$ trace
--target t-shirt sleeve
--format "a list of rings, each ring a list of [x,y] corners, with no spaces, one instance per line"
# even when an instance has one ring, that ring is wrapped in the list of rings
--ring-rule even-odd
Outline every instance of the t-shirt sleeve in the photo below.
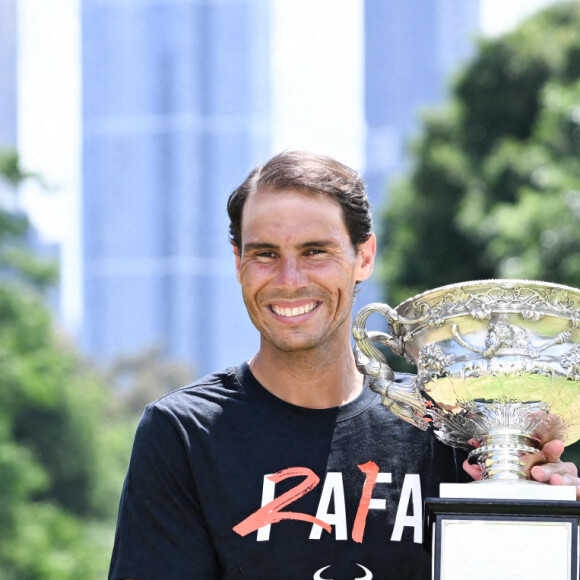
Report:
[[[122,492],[114,546],[109,575],[109,580],[132,578],[138,580],[191,580],[203,578],[209,580],[220,578],[220,570],[216,553],[206,526],[200,504],[196,494],[195,483],[188,459],[188,444],[177,423],[154,406],[148,406],[137,428],[129,467]]]

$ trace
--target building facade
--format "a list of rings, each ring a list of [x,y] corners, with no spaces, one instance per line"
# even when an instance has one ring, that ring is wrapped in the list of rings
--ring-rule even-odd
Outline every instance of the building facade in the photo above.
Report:
[[[404,169],[406,161],[406,145],[418,129],[420,114],[424,109],[441,103],[445,97],[451,77],[459,65],[474,53],[474,41],[479,29],[480,0],[385,0],[380,2],[365,0],[365,112],[367,135],[365,151],[366,165],[365,175],[373,201],[383,199],[387,191],[389,179]]]
[[[0,0],[0,148],[12,148],[16,146],[17,136],[17,7],[16,0]]]
[[[268,23],[267,3],[257,0],[83,0],[83,306],[84,316],[82,340],[85,350],[102,363],[157,347],[166,357],[190,364],[198,375],[243,360],[257,345],[257,334],[247,317],[234,272],[234,257],[228,241],[227,197],[253,166],[269,154],[268,113],[269,102]]]

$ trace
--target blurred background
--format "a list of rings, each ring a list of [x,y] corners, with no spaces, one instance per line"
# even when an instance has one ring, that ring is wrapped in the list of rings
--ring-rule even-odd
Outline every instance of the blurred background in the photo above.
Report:
[[[202,375],[248,359],[258,347],[258,335],[245,313],[228,238],[227,197],[254,167],[283,149],[304,149],[329,154],[361,171],[366,179],[380,242],[377,271],[359,294],[355,308],[374,300],[396,304],[416,293],[448,283],[488,277],[520,277],[580,286],[580,3],[521,0],[43,0],[0,0],[0,580],[93,579],[106,577],[118,501],[136,422],[147,402]]]

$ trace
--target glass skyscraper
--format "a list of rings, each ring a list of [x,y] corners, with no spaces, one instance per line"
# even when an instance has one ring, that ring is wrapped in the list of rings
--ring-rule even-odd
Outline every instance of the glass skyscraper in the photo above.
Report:
[[[84,305],[83,343],[86,350],[102,362],[157,346],[165,356],[188,363],[199,373],[239,362],[257,347],[257,334],[247,317],[235,278],[233,253],[228,241],[227,196],[255,164],[264,160],[269,152],[268,113],[269,102],[268,3],[256,0],[83,0],[83,289]]]
[[[16,0],[0,0],[0,148],[16,147],[17,138],[17,9]]]
[[[365,0],[365,112],[367,135],[365,152],[366,166],[365,176],[372,196],[382,198],[386,193],[388,180],[402,170],[405,165],[407,143],[419,126],[419,115],[424,108],[438,104],[444,99],[451,75],[474,51],[474,41],[479,29],[479,0],[385,0],[379,1]]]

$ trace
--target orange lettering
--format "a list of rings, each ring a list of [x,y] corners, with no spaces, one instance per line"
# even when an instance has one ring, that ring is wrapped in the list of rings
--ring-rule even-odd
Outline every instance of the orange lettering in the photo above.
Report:
[[[360,501],[354,523],[352,533],[352,538],[355,542],[362,543],[368,513],[372,494],[374,488],[376,484],[379,468],[374,462],[370,461],[366,463],[358,466],[359,468],[366,476]]]
[[[282,470],[267,478],[276,483],[291,477],[304,476],[305,480],[262,507],[235,526],[233,530],[241,536],[245,536],[259,529],[264,526],[284,520],[298,520],[316,524],[331,532],[331,525],[311,515],[298,512],[281,512],[280,510],[311,491],[321,480],[311,469],[295,467]]]

